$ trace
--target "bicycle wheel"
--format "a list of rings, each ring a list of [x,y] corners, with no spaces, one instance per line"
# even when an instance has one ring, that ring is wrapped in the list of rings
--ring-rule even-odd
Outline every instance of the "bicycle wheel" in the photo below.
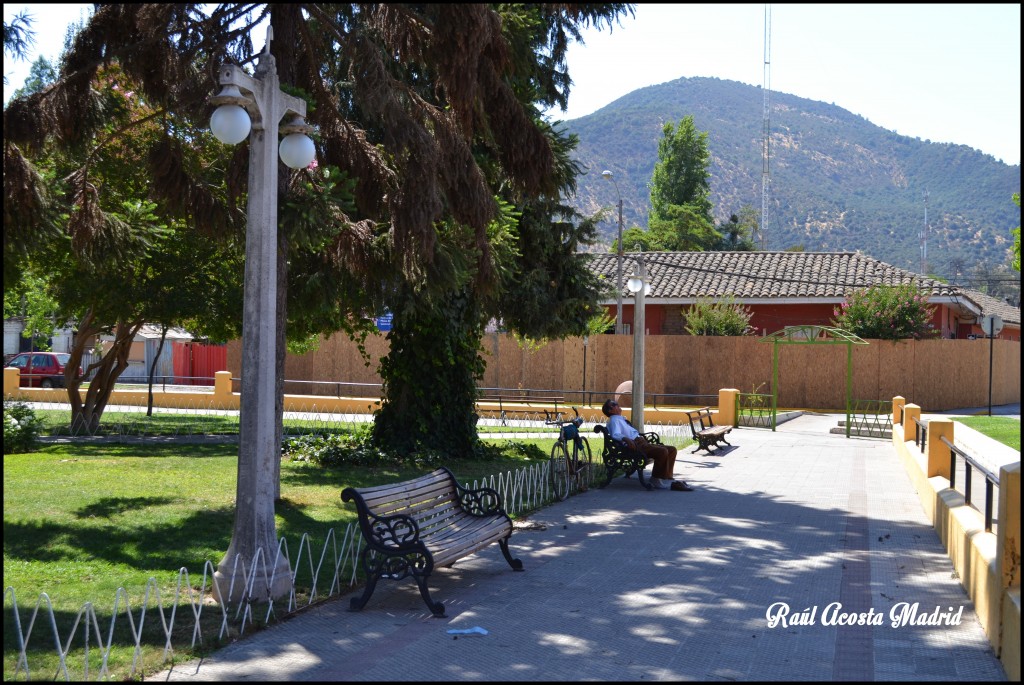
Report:
[[[573,452],[573,463],[576,476],[577,488],[581,491],[587,490],[592,484],[595,477],[594,469],[592,461],[592,454],[589,442],[586,437],[580,436],[574,441]]]
[[[568,497],[569,491],[569,463],[567,450],[564,442],[558,441],[552,448],[549,466],[549,478],[554,496],[558,501],[563,501]]]

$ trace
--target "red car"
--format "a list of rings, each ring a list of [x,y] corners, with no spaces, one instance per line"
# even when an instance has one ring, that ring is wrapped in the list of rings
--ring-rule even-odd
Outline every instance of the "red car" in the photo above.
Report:
[[[5,366],[20,369],[20,386],[27,387],[59,388],[65,386],[65,368],[70,359],[70,354],[64,353],[40,352],[32,352],[15,355]],[[77,373],[80,378],[83,374],[83,370],[80,365]]]

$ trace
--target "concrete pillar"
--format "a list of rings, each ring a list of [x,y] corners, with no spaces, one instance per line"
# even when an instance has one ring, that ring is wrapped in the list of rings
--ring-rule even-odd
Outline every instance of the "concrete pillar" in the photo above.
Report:
[[[4,386],[3,391],[5,397],[10,396],[16,396],[19,394],[20,382],[20,370],[17,368],[4,368]]]
[[[23,322],[19,320],[4,320],[3,349],[5,355],[11,354],[15,354],[19,351],[21,334],[24,328]]]
[[[1000,467],[997,543],[997,568],[1001,574],[1000,591],[1015,588],[1019,591],[1021,583],[1021,514],[1020,461]]]
[[[892,408],[893,412],[892,417],[892,423],[894,426],[900,423],[900,421],[902,414],[902,410],[906,402],[905,398],[901,396],[894,396],[892,403]]]
[[[729,388],[719,390],[718,411],[715,420],[716,425],[727,426],[739,426],[736,408],[739,391],[738,389]]]
[[[917,405],[912,403],[904,406],[903,417],[903,421],[904,441],[913,440],[915,435],[916,427],[914,420],[920,420],[921,408]]]
[[[932,419],[928,424],[927,441],[927,477],[941,476],[949,481],[951,477],[949,456],[950,452],[949,448],[941,439],[945,438],[952,443],[954,439],[954,423],[951,419]]]
[[[215,372],[214,395],[214,404],[219,408],[229,408],[232,404],[232,389],[231,374],[228,370]]]

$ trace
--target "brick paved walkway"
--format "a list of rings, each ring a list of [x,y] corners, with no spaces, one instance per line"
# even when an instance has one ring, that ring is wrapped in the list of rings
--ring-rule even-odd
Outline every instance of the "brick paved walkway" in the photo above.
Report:
[[[682,451],[675,473],[697,487],[696,492],[643,491],[634,480],[616,479],[607,489],[588,492],[538,512],[513,535],[510,546],[525,565],[525,573],[512,573],[495,546],[434,575],[431,593],[446,604],[448,618],[431,619],[412,581],[382,582],[362,613],[347,613],[348,597],[318,605],[280,624],[246,637],[200,662],[181,664],[148,680],[524,680],[1005,680],[1005,675],[889,441],[829,435],[835,417],[806,416],[781,425],[777,431],[735,428],[721,457]],[[917,605],[921,613],[963,609],[959,625],[891,627],[890,612],[901,605]],[[881,625],[827,626],[829,607],[839,601],[844,612],[874,612],[883,616]],[[765,612],[782,602],[795,614],[814,614],[813,624],[769,627]],[[483,626],[489,635],[453,638],[448,629]]]

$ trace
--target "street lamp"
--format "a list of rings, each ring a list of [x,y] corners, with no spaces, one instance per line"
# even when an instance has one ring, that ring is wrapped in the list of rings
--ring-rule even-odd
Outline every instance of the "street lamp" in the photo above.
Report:
[[[291,591],[291,570],[288,560],[279,555],[274,516],[275,461],[280,459],[280,446],[276,439],[276,343],[278,179],[278,155],[291,168],[306,168],[315,157],[315,147],[306,134],[312,130],[304,121],[306,102],[280,91],[275,59],[270,53],[273,30],[268,26],[266,45],[252,77],[235,65],[222,65],[219,80],[224,89],[209,101],[218,107],[211,117],[211,129],[216,138],[227,144],[237,144],[251,134],[249,168],[242,343],[239,453],[234,528],[229,547],[215,574],[214,593],[222,603],[246,598],[264,600],[285,596]],[[278,147],[278,129],[286,136]],[[290,120],[285,126],[279,126],[286,116]]]
[[[614,184],[616,189],[618,200],[618,229],[617,252],[617,278],[616,282],[617,298],[617,302],[615,334],[623,334],[622,311],[623,303],[622,286],[622,274],[623,252],[622,236],[623,232],[623,204],[620,191],[612,171],[608,170],[604,170],[601,175],[606,179],[611,180]]]
[[[643,414],[645,393],[644,383],[645,367],[645,297],[652,291],[648,280],[642,252],[638,252],[636,259],[637,265],[636,270],[627,283],[627,287],[634,295],[634,311],[633,334],[634,338],[632,395],[631,402],[631,421],[636,430],[643,432],[644,418]]]

